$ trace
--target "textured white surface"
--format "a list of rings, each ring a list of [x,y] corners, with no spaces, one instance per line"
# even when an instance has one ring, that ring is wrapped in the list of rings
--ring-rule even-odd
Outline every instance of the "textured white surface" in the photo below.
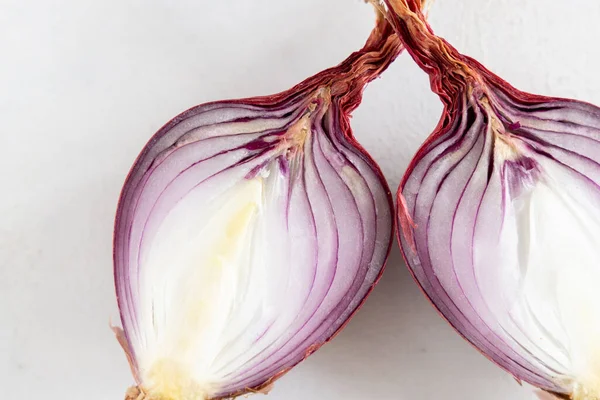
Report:
[[[283,90],[310,75],[335,64],[362,45],[372,25],[372,11],[359,0],[174,0],[0,0],[0,115],[1,119],[0,198],[0,391],[7,399],[119,399],[132,381],[125,358],[108,327],[109,317],[117,318],[112,279],[111,236],[116,201],[127,170],[149,136],[173,116],[192,105],[212,100],[267,94]],[[526,400],[534,396],[472,349],[439,318],[412,281],[394,245],[387,271],[369,301],[341,335],[277,383],[269,399]],[[600,50],[595,39],[600,37],[600,3],[594,0],[436,0],[430,18],[435,31],[521,89],[548,95],[574,97],[600,105]],[[397,185],[412,153],[436,124],[442,106],[428,88],[428,79],[405,54],[378,80],[369,87],[353,121],[354,132],[381,165],[393,189]]]

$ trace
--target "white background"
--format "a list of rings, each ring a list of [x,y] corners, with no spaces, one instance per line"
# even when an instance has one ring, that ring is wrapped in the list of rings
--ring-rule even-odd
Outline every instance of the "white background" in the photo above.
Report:
[[[112,278],[111,244],[113,220],[118,195],[129,166],[150,135],[173,116],[192,105],[213,100],[268,94],[284,90],[310,75],[335,64],[363,45],[374,19],[370,7],[357,0],[0,0],[0,396],[11,400],[120,399],[132,381],[125,358],[109,328],[109,318],[118,321]],[[433,310],[410,279],[395,245],[384,278],[364,307],[341,335],[277,383],[270,400],[330,399],[469,400],[522,400],[534,397],[459,338]],[[600,104],[600,3],[596,0],[439,0],[432,6],[431,23],[437,32],[519,88],[541,94],[572,97]],[[394,191],[412,153],[436,124],[442,107],[428,87],[428,79],[405,54],[380,79],[369,86],[352,122],[357,137],[379,162]]]

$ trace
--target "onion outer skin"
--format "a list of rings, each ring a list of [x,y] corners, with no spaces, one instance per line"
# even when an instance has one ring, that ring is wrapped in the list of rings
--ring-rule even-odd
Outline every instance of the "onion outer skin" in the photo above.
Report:
[[[450,229],[450,251],[457,248],[452,241],[456,232],[454,223],[448,228],[439,225],[440,219],[433,216],[436,196],[443,190],[443,180],[448,179],[448,186],[457,183],[449,175],[460,176],[456,169],[471,162],[458,159],[439,184],[425,182],[433,173],[423,172],[428,164],[433,172],[444,156],[458,156],[464,147],[470,129],[474,129],[472,149],[480,139],[475,136],[475,132],[485,138],[490,130],[495,133],[496,122],[501,132],[507,134],[511,143],[526,144],[526,150],[517,152],[514,161],[539,160],[578,171],[565,157],[571,148],[562,145],[560,139],[546,138],[542,126],[547,123],[558,128],[556,133],[568,132],[582,139],[597,137],[600,126],[600,109],[588,103],[573,100],[529,94],[518,90],[488,70],[476,60],[461,54],[443,39],[435,36],[413,0],[385,0],[389,12],[388,17],[394,26],[411,56],[430,77],[432,90],[439,95],[444,105],[443,114],[435,130],[420,147],[404,175],[397,193],[398,214],[397,225],[397,236],[403,256],[415,281],[440,314],[462,336],[486,357],[511,374],[519,381],[524,380],[560,399],[596,399],[596,382],[590,383],[589,390],[581,384],[575,371],[559,370],[539,360],[540,353],[528,353],[534,347],[515,347],[495,330],[505,326],[487,324],[498,315],[477,314],[478,306],[468,305],[474,297],[460,287],[452,287],[441,275],[444,271],[450,275],[447,265],[453,262],[440,260],[441,251],[428,247],[447,236],[440,231]],[[497,157],[501,138],[491,135],[492,147],[488,156],[483,146],[479,160],[489,158],[488,183],[495,179],[496,167],[513,161],[510,154],[505,158]],[[546,179],[544,167],[538,172],[533,167],[533,188],[539,179]],[[481,118],[470,121],[466,116],[468,111],[479,107]],[[431,207],[427,218],[414,216],[420,209],[423,214],[427,207]],[[588,151],[598,159],[597,145]],[[476,150],[464,150],[464,160]],[[552,149],[552,155],[544,152],[544,145]],[[462,292],[467,300],[455,300]],[[474,233],[479,219],[479,211],[475,219]],[[437,189],[436,194],[420,194]],[[454,281],[464,283],[464,279],[454,278]],[[442,144],[451,143],[442,151]],[[524,184],[525,190],[534,190]],[[512,188],[501,186],[510,192]],[[490,253],[491,259],[498,254]],[[480,167],[473,161],[474,168]]]
[[[273,108],[279,105],[292,103],[298,99],[311,96],[317,88],[329,88],[333,113],[346,148],[352,149],[371,169],[384,189],[389,212],[393,211],[391,192],[379,167],[355,139],[350,128],[349,115],[360,103],[363,90],[367,83],[379,76],[402,51],[400,43],[387,22],[380,15],[377,25],[363,49],[353,54],[337,67],[326,70],[308,79],[289,90],[276,95],[236,100],[213,102],[194,107],[182,113],[171,120],[153,136],[138,157],[130,171],[120,197],[115,221],[114,244],[115,282],[118,302],[124,330],[114,329],[126,353],[138,386],[137,393],[144,390],[141,375],[137,365],[138,359],[130,330],[136,311],[131,309],[135,302],[128,293],[129,279],[125,275],[128,267],[123,258],[128,256],[128,244],[124,245],[130,232],[131,226],[128,214],[137,199],[136,190],[148,167],[148,157],[155,145],[177,124],[201,110],[213,107],[253,106],[259,108]],[[381,265],[376,266],[377,272],[375,277],[360,300],[350,309],[344,321],[327,337],[309,346],[302,357],[296,360],[290,365],[249,386],[223,392],[211,398],[222,399],[258,392],[267,392],[275,381],[341,331],[355,313],[361,306],[380,278],[391,247],[394,222],[390,215],[388,239],[381,251],[385,253]]]

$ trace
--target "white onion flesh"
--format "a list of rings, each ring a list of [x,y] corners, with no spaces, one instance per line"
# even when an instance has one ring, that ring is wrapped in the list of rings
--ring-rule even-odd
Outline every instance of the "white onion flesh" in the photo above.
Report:
[[[505,194],[511,200],[506,210],[497,243],[474,243],[475,271],[486,304],[497,318],[504,332],[542,363],[543,367],[556,372],[566,381],[571,380],[593,392],[600,393],[600,298],[597,287],[600,282],[600,208],[596,206],[598,193],[589,193],[589,188],[583,187],[555,163],[541,160],[539,179],[516,197]],[[489,254],[499,254],[498,258],[489,260]]]

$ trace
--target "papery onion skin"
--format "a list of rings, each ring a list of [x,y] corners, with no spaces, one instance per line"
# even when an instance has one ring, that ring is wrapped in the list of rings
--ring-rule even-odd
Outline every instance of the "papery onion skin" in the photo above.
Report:
[[[321,322],[291,350],[272,361],[268,356],[256,365],[258,372],[241,371],[237,383],[220,388],[206,397],[217,399],[234,397],[251,393],[268,391],[273,382],[315,351],[339,332],[359,308],[380,278],[391,246],[393,227],[393,203],[390,191],[379,167],[355,139],[350,128],[349,115],[359,104],[366,84],[380,75],[401,52],[400,43],[389,24],[382,18],[378,18],[377,26],[362,50],[354,53],[339,66],[324,71],[277,95],[208,103],[187,110],[170,121],[153,136],[136,160],[127,178],[119,201],[114,231],[114,255],[116,292],[124,331],[116,331],[126,352],[138,387],[131,396],[140,394],[145,389],[144,372],[140,370],[139,343],[144,333],[139,331],[139,289],[135,277],[139,275],[138,266],[143,240],[142,232],[153,227],[151,211],[156,208],[162,195],[148,194],[146,183],[150,181],[152,190],[166,190],[167,186],[153,178],[173,152],[209,139],[193,133],[213,124],[217,128],[224,118],[233,124],[248,125],[256,118],[263,122],[272,115],[282,120],[291,115],[285,129],[289,130],[303,121],[305,115],[311,122],[309,129],[314,137],[290,136],[289,141],[325,140],[322,144],[331,150],[338,146],[338,159],[333,158],[328,162],[336,168],[348,165],[348,172],[357,179],[355,188],[346,187],[345,192],[369,189],[373,200],[365,197],[361,202],[371,202],[374,219],[362,221],[362,232],[368,233],[375,229],[373,237],[366,235],[363,240],[367,249],[356,261],[359,265],[353,281],[348,290],[326,314],[321,316]],[[245,142],[240,132],[230,136],[238,144],[227,145],[218,134],[211,136],[224,149],[215,154],[245,154],[233,167],[253,162],[265,154],[265,163],[285,174],[300,167],[288,164],[284,155],[274,165],[268,155],[281,142],[278,137],[287,137],[288,133],[266,133],[263,138],[255,134],[252,140]],[[266,165],[257,161],[256,166],[247,172],[246,176],[249,180]],[[328,290],[313,313],[324,312],[323,300],[330,294]],[[190,165],[172,179],[178,178],[194,166]],[[148,197],[155,204],[148,210]],[[293,335],[279,350],[295,339]],[[342,239],[352,232],[340,232]],[[303,155],[296,157],[289,160],[304,160]],[[331,285],[336,281],[335,269]],[[319,121],[320,126],[313,126],[314,121]],[[344,197],[340,196],[338,200],[343,203]],[[353,232],[352,237],[362,237]]]
[[[543,349],[559,349],[562,341],[547,346],[545,341],[556,333],[548,330],[543,338],[530,336],[522,321],[514,316],[516,299],[497,297],[498,301],[492,302],[494,286],[515,285],[515,289],[505,289],[516,296],[521,293],[520,281],[497,270],[508,256],[498,250],[513,250],[502,241],[508,228],[503,222],[522,200],[522,194],[539,193],[538,186],[554,185],[555,193],[568,192],[584,187],[593,204],[600,205],[597,189],[600,178],[597,171],[600,158],[600,108],[583,102],[535,95],[517,90],[473,59],[461,54],[443,39],[435,36],[413,0],[384,0],[390,11],[389,17],[411,56],[430,77],[432,90],[439,95],[444,105],[443,114],[438,125],[416,153],[403,177],[397,194],[398,212],[398,238],[404,258],[415,280],[443,317],[466,339],[491,360],[520,380],[524,380],[560,398],[597,399],[597,371],[579,371],[571,353],[560,359]],[[564,189],[554,184],[551,171],[563,171],[557,181]],[[584,359],[584,365],[594,367],[593,355]],[[527,260],[515,264],[515,268],[529,265]],[[572,327],[564,328],[570,336]]]

